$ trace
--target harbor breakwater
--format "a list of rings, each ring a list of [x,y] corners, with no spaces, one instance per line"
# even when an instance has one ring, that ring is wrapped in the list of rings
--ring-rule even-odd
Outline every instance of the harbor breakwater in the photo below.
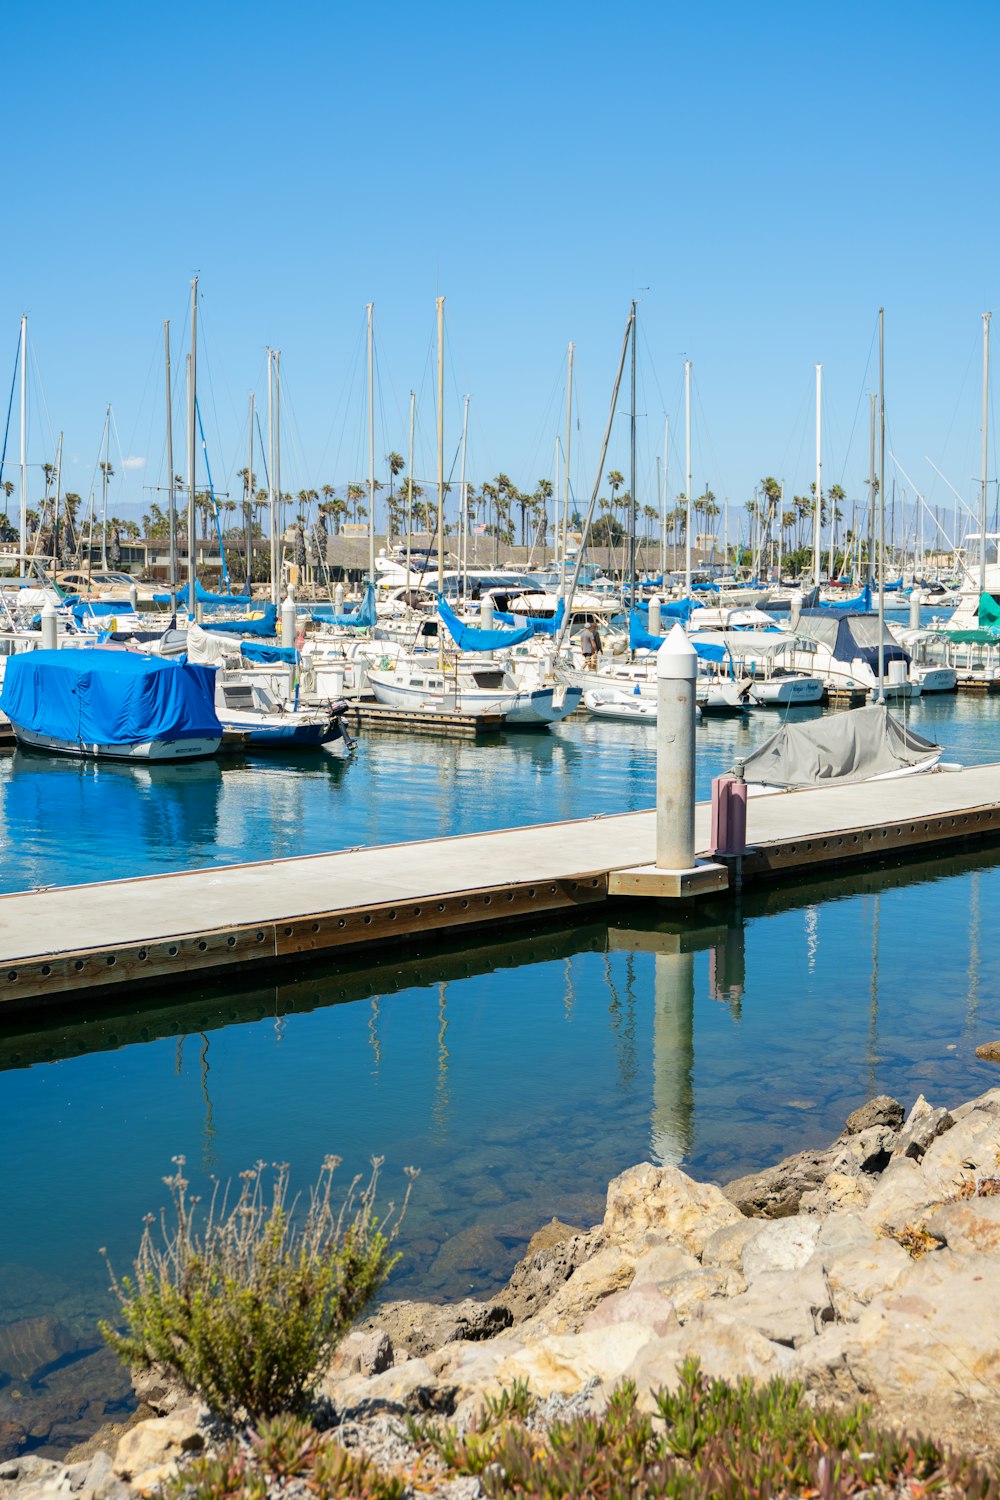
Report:
[[[599,1410],[620,1380],[635,1381],[640,1407],[653,1411],[652,1391],[676,1384],[684,1359],[695,1354],[708,1376],[796,1379],[820,1402],[872,1401],[879,1416],[959,1446],[994,1447],[1000,1423],[1000,1089],[995,1088],[949,1111],[919,1098],[906,1115],[896,1100],[880,1095],[851,1114],[840,1137],[824,1150],[806,1151],[720,1188],[670,1166],[636,1165],[611,1181],[602,1222],[585,1229],[554,1221],[539,1230],[504,1288],[488,1300],[388,1302],[345,1339],[321,1387],[347,1439],[387,1463],[407,1459],[400,1432],[405,1414],[437,1412],[466,1424],[488,1396],[521,1381],[553,1410]],[[17,1438],[9,1414],[34,1381],[8,1379],[0,1397],[8,1455],[0,1467],[0,1496],[39,1500],[75,1491],[88,1500],[124,1500],[131,1491],[148,1492],[166,1478],[180,1459],[211,1446],[216,1437],[190,1396],[152,1374],[136,1380],[137,1411],[118,1426],[112,1419],[89,1445],[58,1460],[28,1453],[29,1435]],[[25,1366],[39,1327],[7,1331],[5,1348],[21,1347]],[[56,1353],[59,1335],[48,1326],[49,1348],[37,1347],[36,1355]],[[66,1380],[73,1366],[54,1364]]]

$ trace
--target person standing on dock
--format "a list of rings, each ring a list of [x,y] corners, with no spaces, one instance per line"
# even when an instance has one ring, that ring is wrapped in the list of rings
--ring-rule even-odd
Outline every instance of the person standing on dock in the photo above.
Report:
[[[596,623],[587,623],[582,630],[580,638],[580,648],[583,655],[586,669],[593,671],[597,668],[598,658],[602,648],[602,643],[599,631]]]

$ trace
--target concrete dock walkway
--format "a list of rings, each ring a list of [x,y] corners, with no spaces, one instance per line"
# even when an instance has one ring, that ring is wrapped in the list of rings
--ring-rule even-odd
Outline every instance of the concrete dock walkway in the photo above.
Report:
[[[328,953],[544,913],[572,913],[606,902],[624,887],[615,874],[653,863],[656,815],[646,811],[470,835],[0,896],[0,1006],[16,1006],[129,983],[191,978],[202,971]],[[744,881],[780,877],[846,862],[871,862],[979,839],[1000,838],[1000,764],[943,773],[751,798],[747,834],[753,850],[743,860]],[[696,849],[709,853],[710,804],[696,808]]]

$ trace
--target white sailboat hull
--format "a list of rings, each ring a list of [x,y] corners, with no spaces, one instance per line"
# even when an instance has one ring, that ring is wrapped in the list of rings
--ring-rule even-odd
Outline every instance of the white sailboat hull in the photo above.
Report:
[[[15,735],[20,745],[52,753],[79,757],[138,762],[171,762],[207,758],[217,753],[222,738],[188,738],[173,740],[153,740],[124,745],[106,745],[67,741],[25,729],[14,723]]]
[[[370,669],[367,679],[378,701],[386,706],[424,711],[503,715],[509,725],[540,725],[558,722],[567,717],[579,705],[581,690],[561,685],[551,688],[517,691],[465,688],[441,688],[427,684],[417,685],[398,680],[394,674]]]

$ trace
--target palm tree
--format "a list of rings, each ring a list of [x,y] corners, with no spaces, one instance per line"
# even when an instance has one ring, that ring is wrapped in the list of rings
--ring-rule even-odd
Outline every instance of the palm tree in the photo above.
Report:
[[[364,486],[356,483],[349,483],[347,487],[347,496],[348,506],[352,511],[352,518],[355,524],[362,518],[367,516],[367,509],[359,503],[365,498],[366,490]]]
[[[394,480],[402,472],[405,467],[405,460],[401,455],[393,450],[387,457],[390,475],[390,503],[394,497]]]

